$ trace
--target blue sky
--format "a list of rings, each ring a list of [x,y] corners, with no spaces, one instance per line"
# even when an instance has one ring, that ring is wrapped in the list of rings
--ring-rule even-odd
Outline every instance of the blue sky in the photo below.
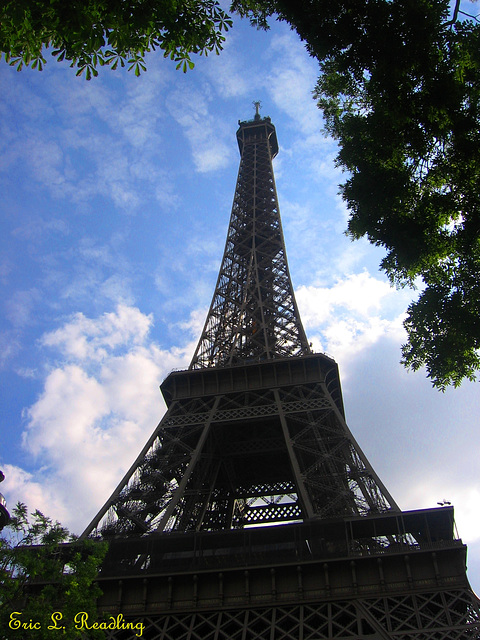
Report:
[[[160,55],[148,58],[148,72],[138,78],[128,72],[103,70],[91,83],[76,77],[69,67],[49,60],[43,72],[25,70],[20,73],[0,62],[0,180],[1,388],[0,465],[7,477],[1,488],[11,507],[20,499],[80,533],[110,494],[165,412],[158,386],[171,369],[188,367],[210,302],[223,252],[239,160],[235,136],[238,120],[253,117],[252,100],[262,101],[262,114],[272,116],[281,149],[274,166],[290,269],[304,326],[316,350],[326,352],[339,362],[348,424],[379,475],[402,509],[429,508],[446,498],[454,504],[459,535],[469,546],[468,566],[471,583],[480,593],[480,499],[478,418],[480,402],[477,384],[468,383],[442,394],[432,389],[423,372],[407,373],[399,363],[403,313],[416,292],[392,290],[377,267],[384,253],[363,241],[352,243],[344,234],[348,214],[337,192],[343,175],[334,166],[335,144],[322,134],[322,118],[312,98],[318,68],[286,25],[276,25],[268,34],[257,31],[237,20],[222,55],[198,59],[194,70],[184,75]]]

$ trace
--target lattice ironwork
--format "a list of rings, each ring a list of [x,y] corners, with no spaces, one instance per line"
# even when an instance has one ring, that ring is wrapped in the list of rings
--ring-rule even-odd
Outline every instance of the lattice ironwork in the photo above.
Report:
[[[402,595],[334,601],[311,604],[281,605],[255,609],[248,608],[190,613],[175,613],[163,616],[148,616],[131,619],[130,625],[143,624],[143,637],[149,640],[270,640],[332,640],[336,639],[369,640],[477,640],[480,636],[478,621],[480,614],[478,603],[468,590],[446,590]],[[129,640],[135,637],[135,631],[128,630],[106,633],[107,640]]]
[[[272,160],[278,150],[275,129],[269,118],[257,116],[255,120],[241,123],[237,134],[241,155],[240,166],[224,254],[213,298],[199,343],[191,364],[192,368],[225,366],[255,359],[259,360],[311,353],[298,312],[288,268],[272,165]]]
[[[358,446],[324,383],[298,384],[177,400],[172,403],[145,451],[89,529],[101,528],[104,534],[132,534],[174,530],[216,530],[318,517],[325,518],[360,515],[398,509]]]

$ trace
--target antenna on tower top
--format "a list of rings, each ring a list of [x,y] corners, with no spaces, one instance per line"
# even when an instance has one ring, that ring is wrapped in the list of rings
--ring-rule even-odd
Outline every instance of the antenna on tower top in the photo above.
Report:
[[[253,101],[253,105],[255,106],[256,111],[255,116],[255,120],[259,120],[260,118],[260,113],[259,113],[261,106],[261,102],[259,101]]]

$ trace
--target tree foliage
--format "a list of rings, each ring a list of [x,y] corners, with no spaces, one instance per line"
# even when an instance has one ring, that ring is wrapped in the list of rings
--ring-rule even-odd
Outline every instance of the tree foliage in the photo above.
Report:
[[[100,543],[89,540],[78,542],[66,529],[37,510],[29,517],[26,505],[19,502],[13,511],[11,520],[0,537],[0,638],[23,638],[31,636],[43,640],[63,636],[63,625],[68,638],[82,638],[82,631],[74,627],[74,616],[81,611],[87,612],[91,621],[97,618],[96,599],[102,593],[94,582],[106,551],[106,543]],[[20,624],[37,624],[35,629],[16,628],[16,623],[11,621],[18,620]],[[103,638],[102,632],[90,630],[91,638]],[[54,620],[51,616],[57,612],[61,614]],[[19,614],[11,617],[13,612]]]
[[[44,56],[46,48],[51,48],[51,53],[58,61],[67,60],[77,69],[77,76],[85,72],[87,80],[98,74],[98,66],[108,65],[113,69],[126,66],[138,75],[146,69],[144,57],[145,53],[158,48],[168,57],[177,62],[177,67],[185,71],[193,66],[190,54],[207,54],[212,51],[219,52],[225,38],[224,33],[233,24],[216,0],[85,0],[79,2],[67,2],[63,0],[4,0],[0,7],[0,51],[4,52],[7,60],[19,70],[26,64],[41,70],[46,61]]]
[[[337,0],[279,0],[275,3],[281,19],[291,24],[320,63],[320,75],[315,93],[325,118],[327,130],[339,143],[338,163],[349,175],[340,189],[351,213],[347,233],[354,239],[366,236],[372,244],[383,246],[387,252],[381,266],[396,286],[418,286],[421,290],[418,300],[410,305],[405,323],[409,341],[403,348],[403,363],[415,370],[425,365],[433,384],[443,390],[449,383],[458,386],[464,378],[474,380],[480,365],[480,51],[480,26],[475,18],[467,18],[457,3],[452,16],[447,0]],[[258,9],[246,9],[245,13],[258,22]]]

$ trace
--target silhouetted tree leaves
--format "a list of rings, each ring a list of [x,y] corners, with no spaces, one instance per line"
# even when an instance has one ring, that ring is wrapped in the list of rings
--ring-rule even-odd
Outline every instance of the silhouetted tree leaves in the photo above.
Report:
[[[60,61],[67,59],[76,70],[77,75],[85,74],[87,81],[98,74],[98,66],[110,65],[114,68],[128,64],[137,76],[146,69],[144,59],[145,52],[159,49],[185,71],[191,64],[190,54],[205,54],[220,51],[225,38],[224,34],[233,23],[216,0],[83,0],[79,2],[67,2],[63,0],[5,0],[0,6],[0,51],[4,52],[8,62],[19,70],[28,65],[41,70],[46,61],[45,48],[51,48],[52,55]]]

